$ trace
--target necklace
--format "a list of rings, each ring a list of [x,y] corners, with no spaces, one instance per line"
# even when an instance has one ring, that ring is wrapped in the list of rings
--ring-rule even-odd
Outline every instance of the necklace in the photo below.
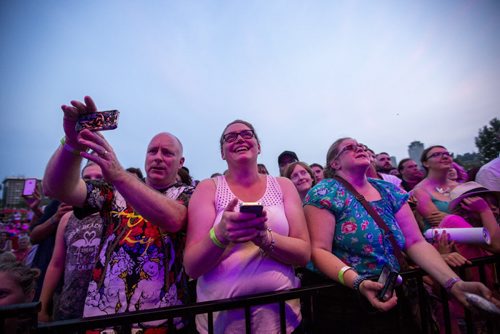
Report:
[[[439,193],[443,195],[448,196],[450,195],[450,191],[451,191],[450,187],[444,188],[439,187],[435,187],[435,190]]]

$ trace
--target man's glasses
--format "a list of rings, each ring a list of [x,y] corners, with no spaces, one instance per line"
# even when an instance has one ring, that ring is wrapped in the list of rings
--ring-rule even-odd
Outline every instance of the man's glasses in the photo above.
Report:
[[[427,157],[427,160],[433,158],[442,158],[443,156],[447,157],[451,157],[451,154],[449,152],[443,151],[445,152],[436,152],[432,154]]]
[[[223,140],[227,143],[231,143],[237,140],[238,135],[239,136],[246,140],[251,139],[254,137],[254,131],[252,130],[243,130],[239,132],[230,132],[222,136]]]
[[[355,152],[360,148],[364,151],[368,150],[367,149],[367,147],[365,145],[361,144],[351,144],[347,145],[339,151],[339,152],[332,160],[332,161],[337,159],[339,157],[345,152],[350,151]]]

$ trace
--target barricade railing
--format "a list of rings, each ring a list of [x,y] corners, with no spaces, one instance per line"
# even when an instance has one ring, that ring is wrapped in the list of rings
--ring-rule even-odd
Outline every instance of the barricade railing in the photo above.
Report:
[[[172,319],[180,317],[186,318],[194,333],[194,319],[197,314],[208,314],[209,333],[213,333],[213,316],[215,312],[234,309],[245,309],[246,333],[251,333],[251,327],[250,310],[252,306],[279,303],[281,333],[286,333],[285,303],[287,300],[300,299],[303,307],[303,326],[305,333],[312,333],[312,325],[314,321],[314,311],[311,311],[311,298],[329,289],[338,288],[338,284],[333,282],[328,284],[320,284],[294,289],[221,300],[197,303],[187,305],[175,306],[151,310],[123,313],[114,315],[93,317],[82,319],[75,319],[45,323],[37,323],[36,319],[40,304],[36,303],[21,304],[12,306],[0,307],[0,329],[3,328],[5,319],[12,318],[22,318],[26,321],[32,321],[30,333],[70,333],[77,332],[84,333],[88,329],[119,327],[119,333],[130,333],[131,324],[168,319],[167,325],[170,329],[175,327]],[[490,264],[500,264],[500,256],[491,256],[471,260],[472,263],[461,268],[461,276],[465,268],[478,267],[481,274],[481,281],[485,282],[484,266]],[[420,269],[414,269],[401,274],[403,279],[416,278],[418,283],[419,299],[427,294],[422,293],[424,288],[422,277],[427,274]],[[446,291],[442,289],[443,310],[446,333],[451,333],[451,319],[447,302],[448,298]],[[422,328],[429,328],[425,325],[430,321],[431,315],[420,301]],[[472,333],[472,328],[470,312],[465,311],[468,332]],[[492,325],[487,328],[493,330]]]

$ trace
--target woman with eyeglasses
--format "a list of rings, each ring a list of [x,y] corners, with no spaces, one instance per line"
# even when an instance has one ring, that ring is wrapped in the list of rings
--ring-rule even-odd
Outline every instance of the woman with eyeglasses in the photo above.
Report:
[[[258,173],[257,158],[261,150],[260,142],[253,126],[245,121],[237,120],[228,124],[224,130],[220,139],[221,158],[227,162],[228,169],[225,175],[201,181],[191,199],[188,211],[188,229],[184,260],[184,264],[187,274],[193,278],[197,278],[197,301],[201,302],[287,289],[298,287],[300,283],[294,273],[294,266],[304,266],[310,258],[310,243],[301,201],[292,182],[287,179]],[[275,333],[280,331],[279,307],[276,303],[251,308],[251,333]],[[216,312],[213,317],[214,333],[239,333],[245,331],[244,309]],[[299,300],[292,300],[285,303],[286,323],[286,332],[290,333],[296,330],[301,321]],[[245,202],[256,202],[264,206],[261,214],[240,212],[240,205]],[[208,326],[207,315],[203,314],[196,317],[197,328],[200,333],[208,333]]]
[[[333,143],[327,154],[327,172],[331,178],[323,181],[311,189],[305,199],[304,207],[311,239],[312,257],[312,271],[320,275],[339,282],[347,288],[337,289],[334,294],[323,293],[317,296],[313,305],[316,327],[314,333],[330,333],[333,325],[336,332],[370,333],[379,331],[392,332],[396,331],[400,324],[397,310],[391,310],[398,302],[396,294],[380,299],[376,295],[382,289],[383,285],[367,278],[371,276],[379,276],[384,266],[396,272],[401,271],[397,250],[405,251],[408,256],[459,300],[466,305],[464,291],[475,292],[491,299],[491,293],[482,283],[464,282],[447,266],[433,246],[424,240],[407,201],[409,195],[395,185],[382,180],[367,178],[366,172],[370,165],[370,158],[364,147],[351,138],[342,138]],[[386,233],[348,187],[352,187],[362,196],[384,221],[388,229]],[[353,290],[357,292],[367,300],[375,310],[388,312],[375,313],[362,305]],[[417,330],[412,321],[412,314],[406,313],[404,328],[409,332]]]
[[[453,160],[446,148],[440,145],[435,145],[427,148],[422,152],[421,159],[422,165],[426,172],[426,177],[419,183],[415,187],[412,192],[416,200],[417,205],[416,210],[423,218],[423,226],[420,228],[424,231],[430,228],[437,227],[449,212],[450,193],[452,189],[456,187],[458,183],[448,178],[448,173],[452,165]]]

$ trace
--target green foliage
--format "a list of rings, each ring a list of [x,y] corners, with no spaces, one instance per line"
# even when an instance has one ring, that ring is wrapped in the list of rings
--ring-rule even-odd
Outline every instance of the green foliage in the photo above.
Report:
[[[489,125],[485,126],[479,130],[479,133],[477,137],[475,137],[475,143],[479,151],[481,158],[481,163],[483,164],[488,162],[492,160],[497,157],[500,151],[500,119],[495,118],[490,121]]]
[[[462,155],[460,155],[460,154],[453,158],[454,162],[455,161],[462,166],[467,170],[469,170],[473,168],[479,167],[482,165],[481,161],[481,157],[479,153],[466,153]]]

